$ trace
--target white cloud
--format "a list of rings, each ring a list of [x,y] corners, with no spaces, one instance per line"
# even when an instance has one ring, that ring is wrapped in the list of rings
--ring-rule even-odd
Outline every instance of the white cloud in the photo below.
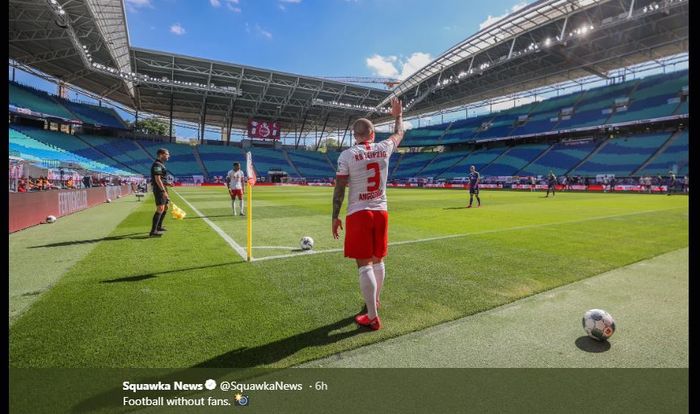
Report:
[[[376,54],[366,59],[366,65],[377,75],[383,77],[398,77],[399,73],[395,65],[398,60],[397,56],[388,56],[386,57]]]
[[[177,35],[183,35],[187,32],[186,31],[183,26],[179,23],[176,23],[170,26],[170,32]]]
[[[214,7],[217,8],[221,7],[222,4],[225,4],[228,9],[234,12],[239,13],[241,12],[241,8],[237,6],[240,4],[240,0],[210,0],[210,4]]]
[[[401,74],[399,78],[401,79],[405,79],[429,63],[433,60],[429,53],[425,53],[419,52],[415,52],[407,59],[403,66]]]
[[[376,54],[366,59],[366,65],[373,71],[375,75],[382,77],[397,78],[403,80],[433,60],[429,53],[416,52],[406,59],[400,59],[396,56],[383,56]]]
[[[502,19],[508,15],[517,11],[521,9],[527,5],[527,2],[520,2],[513,6],[512,6],[510,10],[506,10],[504,14],[499,16],[493,16],[489,15],[479,26],[479,31],[490,25]]]
[[[298,4],[302,2],[302,0],[279,0],[281,3],[285,3]]]
[[[151,0],[127,0],[125,1],[127,10],[131,12],[138,12],[139,7],[140,8],[144,8],[146,7],[153,8],[153,5],[151,4]]]
[[[268,39],[272,39],[272,34],[268,31],[262,28],[257,24],[256,24],[255,28],[257,33],[262,36]]]

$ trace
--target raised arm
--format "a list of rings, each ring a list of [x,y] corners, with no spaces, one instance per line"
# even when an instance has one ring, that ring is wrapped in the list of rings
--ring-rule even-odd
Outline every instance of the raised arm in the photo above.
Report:
[[[334,238],[337,239],[339,238],[338,231],[343,229],[342,222],[339,218],[340,211],[344,200],[345,194],[345,189],[348,184],[348,176],[337,176],[333,196],[332,228],[332,233]]]
[[[390,137],[394,142],[396,147],[398,147],[404,137],[403,121],[402,116],[402,102],[397,98],[392,98],[391,102],[392,110],[392,114],[395,118],[395,124],[394,133]]]

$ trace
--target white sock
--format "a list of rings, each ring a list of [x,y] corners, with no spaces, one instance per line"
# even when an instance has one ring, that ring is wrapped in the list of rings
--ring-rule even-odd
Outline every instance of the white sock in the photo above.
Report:
[[[376,303],[375,301],[377,289],[377,281],[376,281],[372,264],[358,268],[360,289],[364,298],[367,308],[369,318],[373,319],[377,317]]]
[[[241,214],[244,214],[244,204],[243,199],[240,199],[239,202],[240,204],[240,208]]]
[[[233,201],[232,199],[232,204],[233,214],[236,215],[237,213],[236,202],[235,198]]]
[[[375,277],[377,287],[376,294],[376,301],[379,301],[381,291],[385,277],[385,266],[383,261],[373,265],[373,270]]]

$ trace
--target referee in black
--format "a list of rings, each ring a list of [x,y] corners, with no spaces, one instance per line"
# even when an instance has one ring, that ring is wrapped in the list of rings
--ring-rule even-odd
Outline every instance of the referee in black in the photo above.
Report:
[[[169,196],[165,182],[167,171],[165,167],[165,163],[169,158],[170,155],[168,150],[164,148],[160,148],[157,152],[155,160],[151,167],[151,182],[155,199],[156,207],[156,211],[153,216],[150,237],[160,237],[166,230],[162,225],[167,212],[169,200]]]

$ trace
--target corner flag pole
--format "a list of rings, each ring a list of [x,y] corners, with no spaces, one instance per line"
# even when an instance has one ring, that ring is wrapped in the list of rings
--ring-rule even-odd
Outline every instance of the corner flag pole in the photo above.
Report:
[[[249,180],[247,184],[247,191],[248,195],[247,200],[247,261],[252,261],[252,186]]]
[[[246,164],[248,180],[247,185],[247,261],[251,263],[252,259],[252,189],[256,182],[256,176],[252,161],[252,155],[249,150],[246,154]]]

